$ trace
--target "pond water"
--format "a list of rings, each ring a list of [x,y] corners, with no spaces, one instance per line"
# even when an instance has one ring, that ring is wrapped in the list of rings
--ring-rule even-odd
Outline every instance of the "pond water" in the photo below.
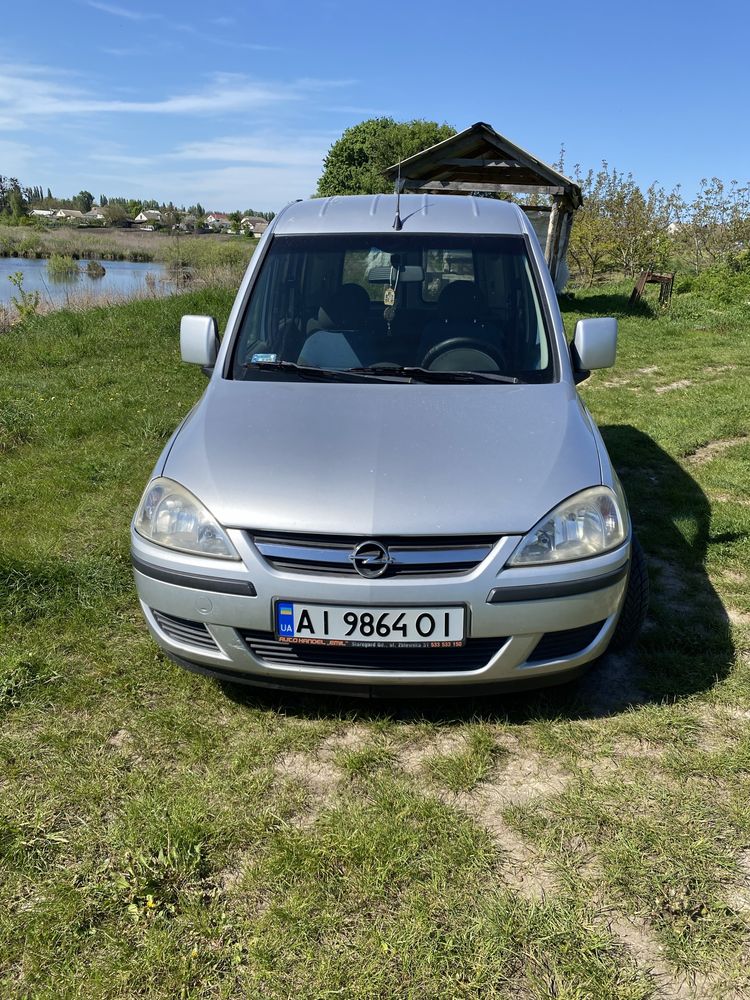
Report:
[[[78,271],[62,278],[50,275],[47,260],[41,259],[7,258],[0,257],[0,306],[10,306],[12,297],[18,297],[18,291],[9,279],[10,275],[20,271],[23,276],[23,290],[29,292],[39,291],[41,303],[63,305],[70,301],[95,297],[114,299],[124,299],[138,295],[147,287],[156,294],[166,294],[170,289],[165,264],[122,261],[101,261],[106,273],[98,278],[90,277],[86,272],[87,261],[77,261]],[[147,280],[147,275],[153,276],[154,282]]]

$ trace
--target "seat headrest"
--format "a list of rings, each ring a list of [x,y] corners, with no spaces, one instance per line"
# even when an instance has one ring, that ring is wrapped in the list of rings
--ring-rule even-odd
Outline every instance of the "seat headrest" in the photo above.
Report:
[[[486,313],[487,308],[485,299],[473,281],[461,281],[452,282],[444,287],[439,296],[437,307],[439,315],[443,318],[453,320],[458,320],[468,317],[478,317]]]
[[[365,289],[361,286],[354,283],[346,283],[334,292],[325,307],[325,311],[335,327],[343,329],[358,328],[364,324],[369,312],[370,299]]]

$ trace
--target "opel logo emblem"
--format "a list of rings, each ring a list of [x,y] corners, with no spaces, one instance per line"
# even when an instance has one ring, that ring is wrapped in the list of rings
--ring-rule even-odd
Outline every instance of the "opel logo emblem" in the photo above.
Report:
[[[350,557],[356,570],[364,578],[377,578],[383,575],[388,569],[392,561],[386,547],[377,541],[365,541],[355,547]]]

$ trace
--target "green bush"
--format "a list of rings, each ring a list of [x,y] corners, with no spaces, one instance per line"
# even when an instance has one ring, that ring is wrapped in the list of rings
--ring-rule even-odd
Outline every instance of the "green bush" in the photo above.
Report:
[[[64,279],[72,278],[77,275],[79,270],[77,261],[71,256],[57,254],[53,254],[48,261],[48,273],[51,278]]]
[[[722,262],[706,269],[692,280],[692,290],[718,304],[725,305],[750,305],[750,252],[744,250]]]

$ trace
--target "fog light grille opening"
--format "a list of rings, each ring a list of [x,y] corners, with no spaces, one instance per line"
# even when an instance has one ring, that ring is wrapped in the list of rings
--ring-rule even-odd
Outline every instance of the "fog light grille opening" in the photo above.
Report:
[[[533,651],[527,659],[530,663],[563,658],[579,653],[594,641],[604,625],[604,621],[576,628],[545,633]]]
[[[218,646],[209,632],[205,623],[192,621],[151,609],[151,612],[158,627],[166,636],[174,641],[218,652]]]

